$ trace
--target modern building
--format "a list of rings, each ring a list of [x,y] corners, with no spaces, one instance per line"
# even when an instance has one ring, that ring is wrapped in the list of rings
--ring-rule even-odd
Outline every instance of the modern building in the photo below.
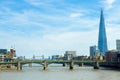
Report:
[[[120,61],[120,55],[118,51],[116,50],[109,50],[111,51],[107,51],[105,55],[106,61],[109,62],[116,62]]]
[[[10,51],[9,51],[6,49],[0,49],[0,61],[8,61],[16,59],[15,58],[16,51],[14,49],[10,49]]]
[[[116,40],[116,48],[120,53],[120,40]]]
[[[64,60],[72,60],[75,56],[76,58],[76,51],[66,51],[64,55]]]
[[[0,54],[0,62],[4,62],[4,58],[5,58],[4,54]]]
[[[120,51],[118,55],[117,53],[117,59],[119,63],[120,61]]]
[[[0,49],[0,54],[7,54],[8,53],[7,49]]]
[[[61,55],[52,55],[52,60],[63,60],[63,56]]]
[[[100,52],[101,56],[105,56],[105,52],[107,52],[107,40],[106,35],[105,24],[104,19],[103,10],[101,10],[100,21],[99,27],[99,31],[98,44],[98,48]]]
[[[95,44],[94,46],[90,46],[90,56],[97,56],[99,52],[98,48]]]
[[[77,60],[87,60],[89,58],[86,56],[77,56]]]
[[[20,56],[16,58],[19,60],[25,60],[25,56]]]

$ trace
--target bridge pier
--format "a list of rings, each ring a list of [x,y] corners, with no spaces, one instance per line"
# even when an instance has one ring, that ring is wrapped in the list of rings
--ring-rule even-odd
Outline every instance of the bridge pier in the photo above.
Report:
[[[28,63],[30,64],[27,66],[32,67],[32,63]]]
[[[22,70],[22,66],[20,61],[18,61],[17,64],[17,69],[18,71]]]
[[[72,61],[70,61],[70,65],[69,69],[72,70],[73,70],[74,66],[74,62]]]
[[[47,63],[48,62],[44,61],[43,70],[46,70],[47,68]]]
[[[80,63],[79,66],[79,67],[83,67],[84,63]]]
[[[99,62],[95,62],[94,69],[99,69]]]
[[[66,65],[66,63],[63,63],[63,67],[67,66]]]

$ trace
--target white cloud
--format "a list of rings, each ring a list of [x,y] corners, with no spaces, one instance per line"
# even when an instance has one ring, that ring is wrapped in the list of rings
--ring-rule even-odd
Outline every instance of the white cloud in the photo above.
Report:
[[[43,5],[45,4],[41,1],[35,0],[24,0],[27,2],[31,4],[31,5],[38,6]]]
[[[83,16],[83,14],[79,13],[73,13],[69,15],[71,16],[69,17],[73,18]]]
[[[8,36],[5,32],[0,35],[1,37],[3,34],[4,38],[0,40],[2,47],[8,48],[8,49],[12,46],[16,48],[18,56],[19,55],[28,55],[28,52],[31,57],[32,55],[37,53],[41,54],[43,53],[48,56],[48,55],[57,54],[65,54],[63,53],[67,50],[76,50],[78,55],[88,55],[89,51],[89,46],[94,45],[95,42],[96,44],[97,38],[97,31],[92,31],[88,32],[68,32],[53,34],[46,34],[42,36],[44,37],[30,37],[20,36],[14,35],[14,38],[13,36],[12,38],[13,34],[9,33],[8,32]],[[8,45],[4,45],[5,42]],[[95,36],[92,36],[93,35]]]
[[[18,55],[28,56],[27,55],[33,56],[31,55],[36,54],[35,52],[42,54],[44,53],[45,55],[60,54],[64,54],[64,51],[69,50],[76,50],[79,56],[80,55],[88,55],[89,53],[89,46],[94,45],[96,38],[97,37],[93,34],[97,34],[96,31],[92,30],[90,32],[86,31],[85,32],[83,31],[80,29],[86,29],[92,27],[94,27],[94,23],[96,25],[94,22],[87,18],[81,18],[83,19],[77,18],[76,20],[72,18],[74,18],[79,17],[84,15],[78,11],[80,10],[70,11],[66,12],[66,16],[62,15],[53,15],[43,14],[37,11],[31,10],[27,10],[20,13],[15,12],[9,9],[9,12],[7,9],[6,14],[7,12],[10,14],[5,17],[9,18],[5,21],[0,21],[9,25],[10,24],[15,24],[9,28],[16,27],[18,26],[18,25],[24,29],[25,28],[31,33],[29,34],[25,31],[21,36],[19,30],[19,26],[17,29],[15,32],[11,31],[12,32],[7,32],[7,34],[6,35],[6,31],[0,35],[4,37],[1,39],[0,40],[2,47],[8,48],[9,49],[12,45],[15,46]],[[44,30],[42,30],[42,32],[40,30],[34,31],[34,32],[30,30],[29,26],[33,26],[35,29],[37,25],[38,26],[44,28]],[[50,23],[57,23],[57,26],[51,26]],[[78,32],[74,31],[70,31],[77,28]],[[44,23],[42,23],[42,21],[47,21]],[[67,23],[67,25],[62,25],[65,23]],[[26,36],[27,33],[30,36]],[[8,45],[4,45],[5,42]],[[72,12],[77,12],[79,13],[74,13]],[[88,35],[93,35],[95,36],[90,36]],[[72,13],[71,15],[69,16],[70,13]],[[43,35],[42,33],[43,31],[44,33]],[[80,30],[82,31],[80,32],[79,32]],[[48,21],[49,23],[46,22]],[[88,24],[91,23],[90,25]],[[40,35],[42,34],[42,36]],[[60,53],[59,51],[60,49]],[[92,41],[89,41],[90,40]]]
[[[62,4],[63,1],[61,0],[23,0],[26,2],[34,6],[38,7],[47,8],[52,8],[50,7],[55,8],[54,4],[53,6],[54,2],[55,2],[59,4]]]
[[[102,0],[103,5],[104,3],[105,9],[109,9],[113,7],[113,5],[116,0]]]
[[[114,3],[116,1],[114,0],[106,0],[106,2],[110,5]]]
[[[108,47],[111,51],[111,49],[116,49],[116,40],[119,39],[120,39],[119,27],[115,27],[118,25],[114,25],[114,29],[113,27],[108,27],[107,30],[107,35],[108,43]]]

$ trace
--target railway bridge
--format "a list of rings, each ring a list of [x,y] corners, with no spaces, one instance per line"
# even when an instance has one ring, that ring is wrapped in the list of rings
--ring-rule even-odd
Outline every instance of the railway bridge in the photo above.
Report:
[[[43,66],[43,70],[46,70],[49,65],[50,64],[54,63],[58,64],[62,64],[64,68],[66,65],[69,65],[69,69],[71,70],[74,69],[74,65],[78,65],[81,66],[86,65],[93,66],[94,69],[99,69],[100,66],[106,66],[111,65],[112,66],[116,66],[120,68],[120,61],[119,63],[117,62],[112,62],[98,61],[92,61],[86,60],[86,61],[72,60],[67,61],[69,60],[18,60],[20,61],[6,62],[0,62],[0,65],[5,64],[11,64],[16,66],[17,68],[17,70],[22,70],[22,65],[27,64],[33,64],[31,63],[41,64]]]

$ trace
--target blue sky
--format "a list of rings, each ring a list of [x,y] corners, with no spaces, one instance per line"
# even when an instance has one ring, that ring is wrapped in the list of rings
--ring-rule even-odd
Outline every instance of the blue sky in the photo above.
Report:
[[[11,46],[15,48],[18,56],[25,56],[29,57],[29,58],[33,56],[33,54],[38,56],[43,54],[47,56],[54,54],[64,54],[65,51],[70,50],[75,50],[77,51],[77,55],[89,55],[89,46],[96,45],[97,45],[98,38],[99,20],[101,7],[102,8],[104,9],[104,13],[105,21],[108,43],[108,48],[111,49],[115,49],[116,47],[116,39],[120,39],[120,31],[119,33],[120,27],[120,11],[119,13],[120,5],[119,6],[120,1],[118,0],[0,0],[0,48],[6,48],[10,50]]]

